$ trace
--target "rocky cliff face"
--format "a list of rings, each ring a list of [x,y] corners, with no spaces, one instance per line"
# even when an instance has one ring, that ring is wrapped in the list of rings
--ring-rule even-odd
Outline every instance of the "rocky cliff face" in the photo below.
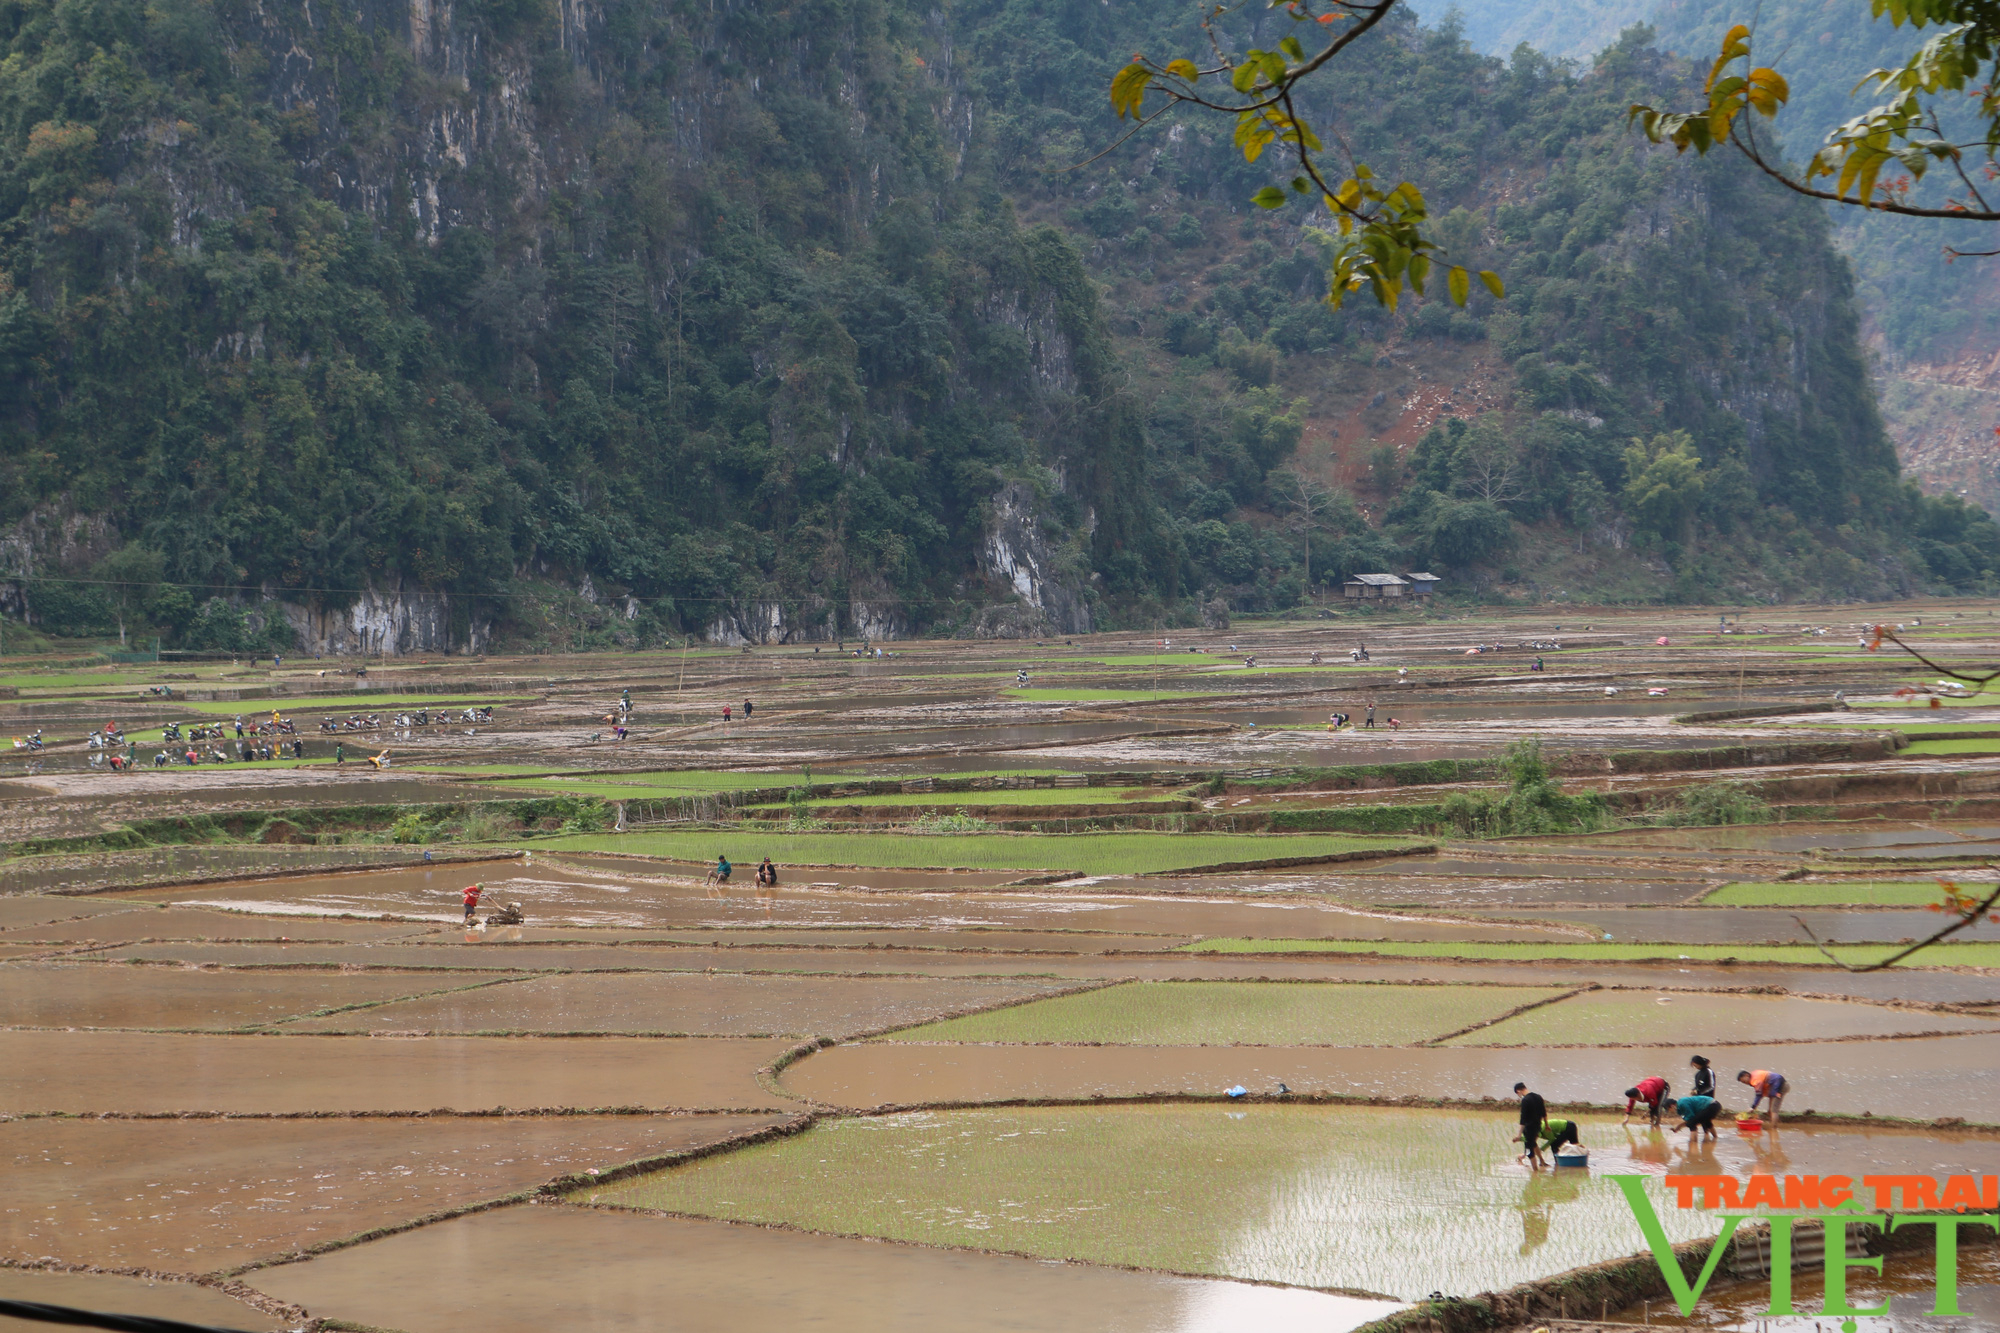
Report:
[[[399,656],[417,653],[482,653],[492,636],[491,621],[462,615],[455,618],[450,597],[427,590],[395,586],[380,590],[369,588],[349,605],[338,610],[316,609],[274,600],[259,607],[260,613],[282,615],[292,628],[298,651],[306,654]]]
[[[984,608],[987,516],[1022,475],[1081,478],[1074,491],[1033,489],[1038,529],[1065,542],[1103,499],[1100,313],[1076,256],[1056,233],[1023,233],[978,166],[979,110],[960,86],[946,16],[901,3],[769,7],[743,0],[644,6],[562,0],[234,0],[181,13],[110,0],[149,40],[111,50],[118,26],[13,25],[0,93],[20,131],[0,146],[0,204],[19,224],[0,258],[0,345],[22,371],[0,397],[1,523],[70,488],[183,584],[343,609],[289,617],[316,644],[372,638],[429,652],[470,643],[470,619],[440,609],[481,599],[502,609],[518,572],[647,608],[625,619],[637,635],[889,636],[969,618]],[[1038,595],[1085,599],[1088,568],[1037,577]],[[124,63],[121,97],[76,73],[104,60]]]

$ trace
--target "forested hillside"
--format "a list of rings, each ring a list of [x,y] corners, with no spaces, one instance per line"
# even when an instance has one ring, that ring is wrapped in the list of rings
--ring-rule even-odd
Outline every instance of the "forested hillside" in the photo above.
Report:
[[[1240,204],[1271,172],[1244,164],[1223,122],[1185,122],[1090,169],[1047,176],[1056,211],[1097,242],[1092,265],[1109,282],[1107,305],[1153,401],[1148,436],[1197,584],[1225,586],[1239,604],[1303,568],[1303,533],[1315,531],[1314,574],[1434,563],[1540,596],[1663,596],[1715,600],[1879,593],[1901,586],[1977,586],[1998,564],[1992,523],[1951,501],[1927,502],[1901,481],[1870,390],[1847,276],[1819,207],[1776,188],[1731,155],[1684,161],[1626,131],[1626,106],[1657,95],[1685,96],[1690,72],[1633,32],[1584,70],[1522,49],[1505,63],[1471,53],[1452,24],[1425,31],[1404,20],[1368,53],[1318,85],[1310,119],[1333,126],[1379,174],[1422,184],[1458,261],[1501,271],[1511,288],[1504,303],[1478,293],[1466,312],[1435,298],[1391,316],[1352,301],[1338,314],[1320,304],[1319,247],[1304,211],[1266,215]],[[1165,35],[1140,6],[1059,7],[1017,2],[989,5],[978,69],[997,114],[1000,152],[1048,168],[1076,161],[1113,132],[1091,86],[1073,75],[1097,51],[1198,49],[1192,28]],[[1256,498],[1227,436],[1204,426],[1199,406],[1236,391],[1251,422],[1267,381],[1305,441]],[[1276,37],[1241,31],[1239,46]],[[1327,492],[1310,519],[1314,482]]]
[[[1949,261],[1945,246],[1978,252],[1995,248],[1980,224],[1873,217],[1852,209],[1836,209],[1835,242],[1855,266],[1865,339],[1878,358],[1877,388],[1908,472],[1933,491],[1962,491],[1989,509],[2000,508],[2000,453],[1994,431],[2000,424],[2000,264]],[[1658,45],[1696,60],[1711,60],[1727,27],[1738,22],[1754,24],[1760,60],[1775,60],[1790,80],[1791,100],[1776,126],[1795,160],[1811,152],[1833,128],[1867,109],[1876,99],[1854,85],[1868,70],[1903,61],[1928,34],[1868,19],[1866,3],[1825,4],[1818,0],[1760,0],[1756,3],[1716,3],[1712,0],[1498,0],[1466,9],[1466,33],[1479,49],[1504,56],[1519,41],[1587,61],[1630,23],[1652,24]]]
[[[1025,594],[1060,628],[1083,629],[1092,569],[1114,579],[1151,515],[1130,485],[1138,437],[1115,395],[1094,291],[1060,234],[1019,229],[991,180],[964,172],[971,109],[951,84],[948,36],[897,5],[742,7],[623,5],[589,12],[521,0],[456,8],[106,2],[21,5],[6,11],[4,201],[5,519],[21,525],[28,607],[55,628],[102,629],[119,613],[203,640],[242,633],[210,595],[259,588],[310,610],[366,602],[376,633],[461,643],[570,587],[616,609],[607,624],[646,640],[669,632],[879,634],[943,625]],[[89,569],[106,579],[186,584],[155,593],[50,580]]]
[[[1425,186],[1454,250],[1508,277],[1508,300],[1329,311],[1315,232],[1242,203],[1266,178],[1228,144],[1228,125],[1188,121],[1070,171],[1113,139],[1104,81],[1128,52],[1196,40],[1143,0],[975,0],[944,12],[893,0],[792,4],[279,4],[26,0],[0,15],[0,205],[1,505],[2,606],[54,633],[154,626],[188,646],[468,647],[495,635],[533,645],[946,632],[1029,633],[1188,620],[1218,596],[1241,610],[1284,605],[1362,568],[1441,565],[1456,586],[1507,594],[1754,599],[1990,586],[2000,553],[1991,522],[1900,483],[1869,392],[1847,279],[1820,217],[1724,158],[1687,163],[1624,133],[1624,104],[1684,84],[1686,68],[1631,39],[1584,72],[1520,51],[1507,63],[1474,55],[1455,31],[1392,24],[1317,92],[1366,161]]]

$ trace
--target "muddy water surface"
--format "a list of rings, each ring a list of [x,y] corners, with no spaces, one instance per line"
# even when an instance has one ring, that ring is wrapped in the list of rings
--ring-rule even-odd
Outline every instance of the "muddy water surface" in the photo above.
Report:
[[[73,1111],[274,1113],[587,1108],[766,1110],[777,1100],[757,1086],[752,1072],[793,1044],[784,1040],[699,1039],[640,1041],[616,1037],[569,1039],[439,1037],[407,1040],[332,1036],[199,1036],[0,1030],[0,1112]]]
[[[435,974],[284,972],[223,972],[164,967],[137,967],[100,963],[43,962],[0,965],[0,1026],[45,1027],[229,1029],[266,1024],[327,1009],[407,997],[492,980],[479,974]]]
[[[680,1151],[779,1121],[753,1116],[564,1116],[230,1121],[21,1120],[0,1125],[0,1256],[17,1259],[50,1256],[71,1263],[189,1273],[229,1268],[540,1185],[556,1177]]]
[[[286,1328],[286,1322],[211,1288],[184,1282],[159,1281],[104,1275],[59,1273],[0,1268],[0,1299],[59,1305],[104,1312],[139,1315],[257,1333]],[[0,1315],[0,1331],[7,1333],[45,1333],[55,1325]]]
[[[802,1097],[852,1107],[1164,1093],[1213,1095],[1240,1083],[1255,1093],[1275,1093],[1281,1080],[1296,1092],[1371,1097],[1507,1098],[1514,1081],[1526,1080],[1552,1102],[1621,1103],[1623,1088],[1654,1073],[1685,1089],[1688,1077],[1685,1055],[1675,1050],[1610,1048],[1521,1051],[1480,1048],[1373,1049],[1164,1047],[940,1046],[864,1043],[833,1047],[792,1065],[782,1074],[783,1087]],[[2000,1036],[1970,1035],[1942,1038],[1706,1049],[1717,1069],[1764,1068],[1784,1073],[1793,1086],[1784,1108],[1789,1116],[1805,1110],[1931,1119],[1956,1115],[1979,1124],[2000,1121],[1992,1107],[1990,1071],[2000,1059]],[[1725,1079],[1722,1101],[1730,1109],[1746,1108],[1750,1098]]]
[[[1938,915],[1921,910],[1861,910],[1726,908],[1692,907],[1668,910],[1568,911],[1537,918],[1585,927],[1598,937],[1630,942],[1717,943],[1741,942],[1806,943],[1815,937],[1824,942],[1898,942],[1927,937],[1941,925]],[[1955,938],[2000,940],[2000,923],[1981,921],[1961,931]],[[1800,929],[1802,921],[1812,935]]]
[[[79,944],[124,942],[148,939],[235,940],[264,939],[303,939],[333,941],[370,941],[412,936],[426,929],[418,923],[336,919],[324,917],[276,917],[196,907],[163,906],[156,909],[114,913],[9,930],[5,940]]]
[[[1443,922],[1413,923],[1308,896],[1342,877],[1209,877],[1076,882],[1058,893],[1025,889],[1009,893],[872,892],[794,887],[715,890],[684,882],[602,876],[544,877],[542,869],[509,868],[480,878],[488,904],[521,902],[529,921],[523,928],[482,928],[470,938],[509,941],[583,938],[578,930],[611,930],[598,938],[682,938],[688,931],[810,929],[1031,930],[1037,927],[1101,934],[1499,940],[1545,936],[1551,927]],[[120,918],[117,927],[82,923],[44,928],[26,938],[119,940],[163,937],[341,939],[392,938],[459,924],[462,889],[476,878],[470,871],[388,871],[137,892],[131,898],[180,905],[166,912]],[[1408,895],[1419,879],[1348,878],[1353,896]],[[1439,903],[1467,901],[1456,880],[1433,880]],[[411,917],[403,924],[333,920],[322,913]],[[1707,887],[1691,884],[1660,895],[1642,889],[1640,901],[1679,900]],[[1255,899],[1198,896],[1204,892],[1257,893]],[[1489,901],[1512,902],[1517,895],[1502,892]],[[1560,901],[1593,901],[1564,891]]]
[[[554,943],[531,945],[494,942],[377,945],[164,943],[123,946],[89,954],[93,958],[237,967],[326,966],[534,972],[647,969],[963,976],[1010,975],[1091,978],[1315,979],[1462,982],[1533,985],[1572,978],[1613,987],[1740,990],[1750,986],[1771,986],[1805,995],[1960,1004],[1995,1003],[2000,984],[1987,972],[1905,968],[1862,974],[1829,967],[1746,967],[1715,964],[1598,962],[1565,964],[1554,974],[1546,963],[1358,956],[1332,953],[1310,956],[1149,953],[1099,957],[894,950],[707,948],[630,944],[614,947]]]
[[[1454,1046],[1566,1046],[1618,1042],[1638,1045],[1745,1044],[1824,1041],[1944,1032],[2000,1032],[2000,1026],[1985,1018],[1961,1014],[1807,998],[1667,992],[1595,991],[1558,1001],[1449,1040]]]
[[[1432,873],[1424,868],[1439,864],[1432,858],[1399,858],[1408,869],[1341,873],[1304,871],[1134,877],[1093,877],[1064,882],[1062,888],[1158,895],[1167,892],[1245,896],[1313,896],[1362,906],[1405,905],[1449,909],[1514,904],[1677,904],[1689,901],[1712,886],[1712,880],[1526,878],[1520,875],[1478,876]]]
[[[1036,998],[1059,989],[1055,984],[916,979],[702,975],[644,973],[540,978],[380,1006],[289,1024],[289,1030],[305,1032],[629,1032],[712,1036],[743,1035],[841,1036],[902,1026]]]
[[[25,894],[0,897],[0,942],[8,938],[7,931],[87,918],[113,913],[140,910],[131,903],[83,898]]]
[[[255,1274],[256,1288],[322,1316],[419,1333],[462,1333],[467,1310],[478,1310],[480,1328],[495,1333],[654,1333],[669,1310],[677,1333],[1041,1333],[1342,1333],[1397,1307],[1325,1294],[905,1245],[888,1245],[694,1219],[655,1217],[569,1207],[518,1207],[477,1215]]]
[[[1816,848],[1848,850],[1918,848],[1960,844],[1994,836],[1993,826],[1900,821],[1868,821],[1858,824],[1829,823],[1746,826],[1619,833],[1592,840],[1595,845],[1614,847],[1800,852]]]
[[[786,882],[779,887],[835,887],[889,890],[912,889],[938,890],[975,889],[1013,883],[1024,873],[1017,870],[901,870],[889,868],[812,866],[803,868],[780,867]],[[566,851],[558,858],[534,858],[534,865],[623,878],[639,876],[687,879],[699,883],[708,869],[708,863],[679,862],[663,858],[632,856],[602,855]],[[754,866],[745,865],[738,872],[747,875]],[[739,882],[731,892],[746,887]]]
[[[1196,938],[1192,933],[1160,935],[1116,934],[1065,931],[971,930],[848,930],[816,932],[762,929],[727,932],[687,932],[665,937],[679,944],[764,949],[786,946],[824,950],[956,950],[1075,954],[1149,952],[1173,949]]]

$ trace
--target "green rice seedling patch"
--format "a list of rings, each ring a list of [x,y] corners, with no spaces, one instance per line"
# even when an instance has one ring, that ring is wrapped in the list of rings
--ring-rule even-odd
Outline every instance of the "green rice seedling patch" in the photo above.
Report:
[[[1120,985],[932,1023],[891,1034],[893,1041],[1025,1043],[1096,1043],[1126,1045],[1269,1045],[1397,1046],[1424,1042],[1562,993],[1558,988],[1229,982],[1131,982]]]
[[[1099,806],[1115,802],[1140,810],[1164,803],[1179,803],[1160,788],[1126,788],[1088,787],[1084,788],[1046,788],[898,793],[817,797],[809,802],[814,807],[995,806],[1053,807],[1067,805]],[[768,809],[785,807],[774,804],[752,808]]]
[[[1564,1045],[1750,1043],[1821,1040],[1951,1031],[1994,1031],[1994,1021],[1971,1016],[1896,1009],[1854,1002],[1771,996],[1599,991],[1543,1006],[1445,1042],[1452,1046],[1560,1046]]]
[[[1764,906],[1787,907],[1850,906],[1924,906],[1941,901],[1941,889],[1936,880],[1914,882],[1770,883],[1736,883],[1725,885],[1701,900],[1704,906]]]
[[[1356,673],[1378,672],[1386,675],[1393,671],[1395,667],[1369,663],[1334,663],[1290,665],[1261,665],[1247,669],[1226,662],[1215,667],[1216,671],[1233,670],[1243,674]]]
[[[1174,699],[1197,696],[1206,692],[1189,690],[1163,690],[1069,687],[1031,687],[1005,690],[1004,695],[1018,700],[1041,702],[1139,702]]]
[[[1826,957],[1810,944],[1786,945],[1736,944],[1509,943],[1469,941],[1350,941],[1321,939],[1217,938],[1180,947],[1183,952],[1220,953],[1341,953],[1482,960],[1633,961],[1769,962],[1795,966],[1828,965]],[[1933,946],[1897,965],[1906,967],[2000,967],[2000,943],[1947,941]],[[1879,962],[1901,949],[1899,945],[1833,945],[1830,951],[1844,963],[1859,965]]]
[[[1507,1139],[1517,1128],[1512,1114],[1355,1107],[1160,1105],[983,1109],[823,1121],[806,1132],[574,1195],[579,1200],[926,1244],[1008,1251],[1044,1257],[1420,1298],[1427,1292],[1494,1290],[1630,1253],[1640,1245],[1629,1209],[1615,1184],[1582,1171],[1530,1173],[1516,1166]],[[1712,1216],[1675,1207],[1656,1192],[1655,1209],[1674,1241],[1713,1233]]]
[[[2000,736],[1991,737],[1932,740],[1921,739],[1915,740],[1899,753],[1909,756],[1942,755],[1947,754],[1991,754],[2000,753]]]
[[[805,780],[797,770],[753,772],[704,770],[682,770],[621,773],[580,774],[575,777],[541,777],[495,782],[494,787],[579,792],[628,798],[639,797],[652,793],[680,795],[692,793],[709,794],[801,786]],[[814,773],[814,784],[863,780],[857,775],[830,773]]]
[[[1331,857],[1351,852],[1386,851],[1427,844],[1405,837],[1348,835],[1261,835],[1146,833],[924,835],[897,833],[769,833],[756,836],[760,852],[788,865],[838,865],[891,868],[1062,870],[1094,875],[1146,874],[1299,857]],[[543,845],[574,850],[652,855],[686,861],[712,861],[720,845],[732,839],[722,831],[612,834],[553,838]]]
[[[1144,667],[1177,667],[1196,668],[1214,665],[1218,657],[1226,662],[1243,654],[1175,652],[1122,655],[1099,654],[1031,657],[1026,660],[1054,665],[1073,664],[1090,664],[1121,668]]]
[[[491,776],[495,777],[536,774],[547,774],[554,765],[546,764],[453,764],[445,762],[429,762],[425,763],[412,763],[406,766],[410,771],[438,772],[481,777]]]
[[[383,694],[254,698],[225,701],[186,700],[179,697],[169,700],[140,700],[136,701],[206,714],[255,716],[268,714],[274,710],[284,714],[330,714],[337,711],[365,711],[373,713],[396,709],[483,706],[493,706],[534,701],[534,696],[455,693],[431,694]]]

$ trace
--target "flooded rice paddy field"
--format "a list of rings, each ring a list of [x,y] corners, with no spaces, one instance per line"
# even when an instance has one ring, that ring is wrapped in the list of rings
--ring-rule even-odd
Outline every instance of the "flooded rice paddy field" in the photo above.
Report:
[[[1391,1100],[1508,1100],[1515,1081],[1528,1081],[1553,1103],[1623,1107],[1623,1089],[1657,1074],[1685,1091],[1690,1073],[1681,1047],[1590,1046],[1543,1049],[1456,1047],[958,1045],[871,1042],[834,1046],[784,1069],[781,1087],[800,1098],[847,1109],[1019,1100],[1087,1101],[1094,1098],[1215,1097],[1237,1085],[1261,1097],[1278,1096],[1281,1082],[1298,1095]],[[1722,1074],[1721,1100],[1731,1113],[1748,1108],[1749,1094],[1729,1081],[1735,1069],[1770,1069],[1784,1074],[1792,1085],[1785,1111],[1923,1120],[1975,1118],[1993,1061],[2000,1056],[2000,1037],[1980,1033],[1942,1037],[1731,1046],[1701,1043]]]
[[[890,1036],[899,1041],[997,1043],[1085,1043],[1115,1045],[1415,1045],[1496,1020],[1514,1010],[1555,1000],[1564,992],[1547,988],[1390,986],[1192,982],[1182,983],[1134,982],[913,1027]]]
[[[266,1115],[451,1113],[478,1114],[507,1110],[766,1110],[787,1105],[786,1099],[762,1088],[755,1075],[794,1044],[788,1039],[676,1038],[651,1041],[613,1036],[572,1039],[425,1037],[202,1035],[0,1029],[0,1114]]]
[[[0,1267],[0,1299],[142,1315],[200,1325],[246,1330],[250,1333],[274,1333],[291,1325],[293,1321],[247,1300],[236,1299],[215,1288],[184,1281]],[[0,1329],[8,1333],[43,1333],[49,1324],[0,1315]]]
[[[57,740],[37,775],[0,760],[0,839],[70,838],[0,866],[0,1294],[267,1330],[321,1317],[392,1331],[656,1328],[663,1308],[688,1330],[1349,1330],[1435,1290],[1464,1296],[1633,1252],[1640,1243],[1609,1174],[2000,1171],[1990,1071],[2000,1063],[2000,926],[1978,923],[1968,949],[1883,973],[1833,967],[1805,939],[1892,945],[1942,925],[1937,880],[1992,885],[2000,852],[2000,764],[1990,752],[1887,754],[1880,736],[2000,732],[2000,709],[1872,709],[1922,676],[1791,621],[1945,620],[1964,654],[2000,654],[1993,606],[1815,611],[1738,637],[1683,611],[1350,618],[1154,640],[907,644],[868,662],[805,648],[373,666],[368,681],[203,664],[177,701],[140,702],[137,672],[6,675],[19,717]],[[63,720],[365,714],[367,697],[498,702],[493,724],[343,732],[346,765],[309,729],[306,763],[97,773]],[[1612,797],[1616,826],[1519,838],[1363,834],[1372,809],[1498,789],[1454,766],[1531,735]],[[1702,1144],[1618,1122],[1624,1088],[1652,1073],[1685,1087],[1691,1053],[1713,1059],[1731,1115],[1748,1105],[1735,1068],[1777,1069],[1792,1082],[1779,1129]],[[1063,817],[949,842],[909,824],[1029,783],[1006,798],[1034,811],[1173,797],[1200,841],[1156,824],[1065,838]],[[799,833],[735,823],[728,794],[801,785],[892,778],[903,787],[853,801],[873,821]],[[1593,1167],[1535,1175],[1514,1160],[1510,1087],[1521,1078],[1579,1118]],[[1755,793],[1780,820],[1715,828],[1659,825],[1682,789],[1716,780]],[[563,795],[624,801],[632,833],[559,833],[560,816],[508,812]],[[366,810],[486,811],[479,841],[433,812],[434,844],[392,843]],[[460,892],[475,880],[526,923],[464,925]],[[1967,1309],[2000,1328],[2000,1277],[1968,1261]],[[758,856],[817,848],[766,891],[747,881]],[[1399,728],[1326,732],[1327,714],[1373,704]],[[1631,956],[1482,957],[1479,952],[1614,943]],[[1357,952],[1181,953],[1227,939]],[[591,741],[629,687],[632,739]],[[1677,722],[1690,714],[1790,707],[1825,711]],[[716,851],[739,862],[730,886],[701,882]],[[104,846],[123,827],[186,845]],[[1710,1324],[1746,1328],[1746,1308],[1715,1300]],[[723,819],[695,830],[643,821],[694,813]],[[1728,961],[1778,940],[1777,961]],[[1684,1235],[1713,1222],[1664,1209]],[[390,747],[386,774],[352,762]]]
[[[871,1243],[798,1231],[568,1206],[506,1209],[453,1220],[254,1275],[259,1289],[311,1311],[340,1310],[357,1324],[429,1331],[463,1327],[466,1311],[479,1310],[481,1327],[500,1333],[538,1333],[555,1327],[625,1333],[658,1327],[659,1312],[671,1310],[678,1328],[766,1333],[934,1333],[941,1328],[982,1333],[1254,1333],[1291,1329],[1343,1333],[1400,1306],[1320,1292],[939,1247]]]
[[[1586,1125],[1583,1137],[1596,1159],[1587,1171],[1531,1172],[1503,1151],[1515,1123],[1503,1113],[1312,1107],[1210,1106],[1047,1107],[925,1112],[824,1121],[802,1134],[578,1193],[584,1201],[773,1225],[1347,1290],[1410,1300],[1436,1289],[1459,1295],[1500,1288],[1630,1252],[1631,1213],[1606,1174],[1741,1169],[1821,1174],[1862,1164],[1876,1171],[1965,1170],[1969,1161],[2000,1165],[2000,1146],[1791,1128],[1746,1145],[1735,1139],[1690,1154],[1658,1131]],[[1713,1233],[1711,1217],[1677,1210],[1656,1194],[1663,1223],[1676,1241]]]
[[[11,1255],[47,1256],[73,1265],[203,1272],[233,1268],[536,1187],[552,1179],[683,1152],[784,1121],[774,1116],[672,1115],[223,1121],[24,1119],[0,1124],[0,1241]]]
[[[288,1032],[562,1033],[575,1032],[713,1036],[768,1035],[846,1037],[1034,999],[1062,987],[1046,983],[914,978],[740,976],[646,972],[537,978],[371,1006],[285,1024]]]

